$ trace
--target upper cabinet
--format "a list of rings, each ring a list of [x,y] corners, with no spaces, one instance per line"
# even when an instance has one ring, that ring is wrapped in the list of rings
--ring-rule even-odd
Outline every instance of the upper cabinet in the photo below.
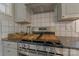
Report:
[[[60,3],[58,4],[57,4],[56,8],[57,6],[57,16],[58,20],[64,20],[62,21],[67,20],[68,21],[75,20],[79,19],[79,3],[61,3],[63,4]]]
[[[15,21],[19,23],[29,23],[31,19],[31,12],[29,8],[23,3],[18,3],[16,4],[15,5]]]

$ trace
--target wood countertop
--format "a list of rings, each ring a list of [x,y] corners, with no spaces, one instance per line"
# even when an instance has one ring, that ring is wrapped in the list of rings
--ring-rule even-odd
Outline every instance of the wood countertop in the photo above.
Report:
[[[79,37],[63,37],[63,36],[58,36],[58,38],[61,42],[63,44],[63,47],[57,46],[56,47],[59,47],[59,48],[79,49]],[[7,38],[2,38],[2,41],[12,41],[12,42],[18,42],[18,40],[8,40]],[[54,47],[55,47],[55,46]]]

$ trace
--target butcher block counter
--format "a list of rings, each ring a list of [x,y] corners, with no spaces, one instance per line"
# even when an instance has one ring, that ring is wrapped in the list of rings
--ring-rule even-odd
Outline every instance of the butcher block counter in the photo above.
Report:
[[[79,49],[79,37],[68,37],[58,36],[59,41],[60,40],[63,45],[62,47],[60,46],[55,46],[53,47],[65,48],[70,48],[75,49]],[[22,40],[8,40],[7,38],[3,38],[2,41],[8,41],[17,42]]]

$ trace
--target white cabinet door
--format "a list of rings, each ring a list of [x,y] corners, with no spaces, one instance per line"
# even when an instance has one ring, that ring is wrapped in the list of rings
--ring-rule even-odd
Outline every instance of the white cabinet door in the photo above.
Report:
[[[15,4],[15,21],[18,22],[22,22],[20,21],[24,22],[22,21],[28,21],[30,18],[30,13],[31,13],[28,7],[24,5],[26,4],[23,3],[17,3],[19,4]]]
[[[24,21],[24,17],[25,19],[24,15],[25,16],[24,14],[27,12],[24,11],[24,7],[23,4],[18,3],[20,4],[15,4],[15,20],[18,21]]]
[[[3,47],[9,47],[7,48],[17,49],[17,42],[15,42],[3,41],[2,45],[3,43]]]
[[[79,15],[79,3],[63,3],[61,4],[62,16],[75,16]]]
[[[68,56],[69,54],[69,49],[65,48],[58,48],[56,47],[55,49],[58,54],[62,54],[64,56]]]
[[[55,51],[56,49],[56,53],[61,54],[63,54],[63,48],[57,48],[56,46]]]
[[[79,50],[75,49],[70,49],[70,55],[73,56],[79,56]]]
[[[60,9],[61,7],[62,17],[67,16],[66,13],[67,13],[66,9],[67,11],[67,6],[66,8],[67,4],[66,3],[62,3]]]
[[[3,54],[5,56],[17,56],[17,50],[9,48],[4,47]]]
[[[73,16],[78,15],[79,17],[79,3],[67,3],[66,6],[66,12],[67,10],[66,14],[68,15],[72,15]]]
[[[68,56],[69,54],[69,49],[65,48],[63,48],[63,54],[64,56]]]
[[[60,3],[56,5],[56,9],[58,9],[56,11],[57,15],[57,19],[60,20],[62,20],[66,15],[67,17],[66,12],[67,12],[66,9],[66,4],[62,3],[63,4]]]
[[[57,15],[58,19],[59,20],[70,20],[68,21],[73,20],[79,19],[79,3],[61,3],[63,4],[58,4],[57,11],[57,13],[58,17]]]

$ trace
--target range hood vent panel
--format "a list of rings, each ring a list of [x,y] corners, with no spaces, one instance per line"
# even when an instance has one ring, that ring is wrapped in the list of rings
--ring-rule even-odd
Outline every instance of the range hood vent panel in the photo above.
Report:
[[[31,9],[34,14],[47,12],[51,12],[54,11],[55,5],[55,3],[30,3],[25,5],[27,6]]]

